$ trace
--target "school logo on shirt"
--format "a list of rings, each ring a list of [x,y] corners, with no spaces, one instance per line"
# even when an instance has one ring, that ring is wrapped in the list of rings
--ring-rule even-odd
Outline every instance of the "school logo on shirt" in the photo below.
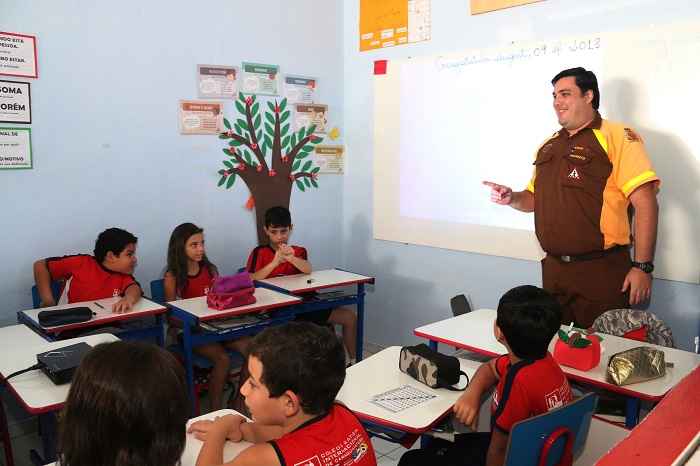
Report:
[[[313,457],[305,460],[301,462],[295,464],[294,466],[322,466],[322,464],[318,456]]]
[[[111,296],[116,297],[118,297],[120,294],[120,290],[118,289],[113,289],[113,295]]]
[[[356,450],[353,451],[351,456],[354,461],[354,462],[358,462],[365,454],[367,452],[368,448],[367,444],[363,442],[354,449]]]
[[[209,287],[205,287],[204,290],[204,294],[205,296],[208,295],[210,289]]]
[[[569,173],[568,178],[578,180],[582,179],[581,178],[577,169],[575,168]]]

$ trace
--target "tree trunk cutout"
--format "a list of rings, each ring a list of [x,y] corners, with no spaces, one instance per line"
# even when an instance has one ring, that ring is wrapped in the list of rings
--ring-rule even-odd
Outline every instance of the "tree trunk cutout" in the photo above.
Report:
[[[219,139],[228,140],[228,146],[222,150],[229,157],[223,161],[224,168],[217,171],[221,177],[217,185],[230,190],[239,176],[247,186],[255,203],[258,240],[259,244],[266,244],[268,239],[263,230],[264,214],[268,208],[276,206],[289,207],[291,192],[294,185],[302,191],[312,188],[318,188],[317,178],[320,167],[314,165],[312,159],[304,160],[323,139],[313,134],[316,126],[301,127],[298,131],[290,130],[290,112],[287,108],[287,99],[267,103],[268,108],[264,113],[265,122],[255,95],[245,96],[240,92],[235,104],[240,117],[232,124],[225,118],[224,123],[227,130],[219,135]]]

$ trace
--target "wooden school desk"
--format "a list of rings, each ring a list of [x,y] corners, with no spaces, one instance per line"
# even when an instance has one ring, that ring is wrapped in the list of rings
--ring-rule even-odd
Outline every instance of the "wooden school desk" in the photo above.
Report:
[[[444,389],[433,389],[417,381],[399,370],[399,355],[401,347],[393,346],[381,351],[348,368],[344,384],[336,399],[351,409],[366,426],[400,434],[424,434],[437,424],[451,411],[454,404],[463,392]],[[370,401],[373,397],[404,385],[408,385],[436,397],[423,403],[395,413]],[[471,378],[482,363],[460,358],[461,369]],[[459,387],[464,386],[466,380],[462,376]]]
[[[657,402],[684,377],[700,364],[700,355],[672,348],[668,348],[610,335],[604,334],[601,346],[603,351],[599,365],[588,371],[581,371],[565,366],[561,366],[568,378],[626,396],[627,402],[626,426],[632,427],[638,423],[639,400]],[[414,329],[414,335],[429,339],[431,347],[436,348],[438,342],[490,356],[495,356],[507,352],[506,348],[496,341],[493,335],[493,326],[496,316],[496,310],[482,309]],[[607,363],[611,355],[637,346],[647,346],[662,350],[665,354],[665,361],[674,363],[674,367],[668,368],[664,377],[641,383],[619,386],[607,382],[606,377]],[[552,353],[556,335],[550,344],[550,351]]]
[[[332,308],[348,305],[356,305],[357,311],[356,361],[362,360],[365,284],[373,284],[375,281],[374,277],[365,276],[337,269],[314,271],[309,274],[300,274],[266,279],[258,281],[261,286],[296,295],[330,289],[351,286],[356,286],[356,292],[352,294],[340,294],[330,293],[325,296],[323,292],[305,300],[299,307],[299,312],[307,312]]]
[[[19,403],[28,413],[38,416],[42,438],[43,457],[34,451],[30,452],[32,463],[43,464],[55,460],[56,448],[56,412],[62,408],[67,397],[70,384],[56,385],[39,369],[15,376],[7,382],[7,386]],[[82,342],[93,346],[102,343],[120,340],[112,334],[100,334],[52,342],[45,341],[23,325],[0,328],[0,379],[15,372],[37,364],[36,354]],[[17,327],[24,327],[27,331],[22,331]]]
[[[189,398],[192,404],[193,413],[195,408],[195,401],[192,358],[192,351],[193,347],[212,342],[231,340],[243,336],[259,333],[264,327],[288,321],[293,318],[293,314],[285,313],[238,326],[225,329],[210,331],[205,330],[201,324],[209,322],[215,324],[215,321],[236,316],[258,314],[300,303],[300,298],[265,288],[255,288],[256,303],[221,311],[210,309],[207,305],[205,296],[174,301],[167,303],[170,308],[169,314],[183,322],[183,346]]]
[[[126,328],[119,333],[120,337],[149,338],[155,338],[160,346],[163,346],[163,335],[164,329],[162,317],[166,310],[164,306],[142,297],[135,305],[130,312],[118,314],[111,311],[112,306],[120,297],[112,297],[104,299],[66,304],[43,308],[20,311],[16,314],[18,321],[30,327],[46,339],[52,341],[60,338],[61,333],[70,330],[78,330],[89,331],[91,327],[130,321],[154,315],[155,325],[137,329]],[[38,314],[42,311],[62,309],[82,306],[89,307],[93,313],[93,318],[86,322],[49,327],[44,327],[39,324]]]

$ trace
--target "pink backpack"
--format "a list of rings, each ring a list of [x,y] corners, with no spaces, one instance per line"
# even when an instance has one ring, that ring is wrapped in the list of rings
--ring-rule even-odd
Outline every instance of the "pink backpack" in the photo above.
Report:
[[[246,305],[255,303],[256,299],[254,295],[255,290],[252,279],[247,271],[243,271],[231,276],[218,276],[213,279],[207,298],[207,303],[208,307],[218,310],[225,310]]]

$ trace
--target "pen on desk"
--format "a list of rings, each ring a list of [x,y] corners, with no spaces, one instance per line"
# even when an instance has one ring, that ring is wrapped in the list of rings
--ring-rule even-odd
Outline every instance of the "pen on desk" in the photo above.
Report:
[[[309,278],[311,279],[307,279],[306,283],[309,284],[313,283],[314,281],[314,279],[313,279]]]
[[[105,309],[103,305],[102,305],[98,302],[94,302],[95,305],[104,310]]]

